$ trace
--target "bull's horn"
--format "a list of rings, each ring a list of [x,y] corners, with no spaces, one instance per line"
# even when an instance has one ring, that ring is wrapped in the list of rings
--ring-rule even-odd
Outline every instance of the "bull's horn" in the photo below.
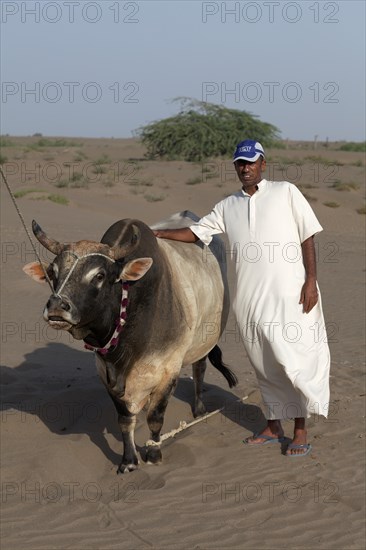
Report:
[[[34,234],[37,239],[45,248],[51,252],[56,255],[60,254],[63,250],[65,245],[55,240],[48,237],[34,219],[32,222],[32,229]]]
[[[115,261],[122,258],[133,252],[138,246],[141,238],[141,233],[138,227],[134,223],[130,226],[132,231],[132,235],[127,242],[115,246],[111,249],[113,253]]]

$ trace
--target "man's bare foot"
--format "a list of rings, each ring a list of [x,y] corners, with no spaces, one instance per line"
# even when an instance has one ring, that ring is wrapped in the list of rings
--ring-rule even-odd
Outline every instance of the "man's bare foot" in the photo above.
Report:
[[[295,428],[294,433],[294,437],[286,452],[287,456],[299,455],[303,455],[307,453],[309,448],[307,444],[307,432],[305,428]]]
[[[262,445],[272,441],[270,440],[272,439],[276,440],[284,437],[283,429],[279,420],[269,420],[267,426],[267,427],[258,434],[256,434],[245,439],[245,442],[249,445]],[[266,437],[260,437],[264,435]]]

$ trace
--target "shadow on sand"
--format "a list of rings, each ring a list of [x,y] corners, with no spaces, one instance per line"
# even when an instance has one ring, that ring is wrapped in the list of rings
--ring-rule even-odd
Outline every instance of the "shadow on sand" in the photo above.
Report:
[[[121,444],[122,453],[122,440],[118,424],[117,413],[111,400],[96,371],[93,354],[83,351],[78,351],[61,343],[50,343],[26,355],[25,361],[16,368],[0,366],[1,395],[3,418],[20,412],[20,420],[26,422],[26,415],[34,415],[36,420],[44,423],[51,432],[59,435],[84,434],[101,450],[109,461],[118,465],[122,457],[111,449],[104,433],[112,433]],[[252,432],[259,431],[266,423],[260,408],[256,405],[241,403],[236,395],[215,385],[205,383],[203,399],[208,412],[224,407],[220,414],[229,420]],[[192,406],[194,393],[193,381],[189,378],[181,377],[173,397]],[[144,459],[144,447],[137,448]]]

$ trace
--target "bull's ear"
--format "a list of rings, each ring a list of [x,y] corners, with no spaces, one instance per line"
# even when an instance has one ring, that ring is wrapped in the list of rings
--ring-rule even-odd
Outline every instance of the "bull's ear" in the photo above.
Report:
[[[39,283],[43,283],[47,280],[46,279],[44,272],[40,263],[38,262],[34,262],[27,264],[23,267],[23,271],[29,276],[37,282]],[[48,265],[44,264],[43,265],[44,269],[48,270],[47,269]]]
[[[130,261],[124,266],[122,271],[120,275],[120,279],[125,280],[134,280],[132,281],[138,280],[143,277],[150,268],[152,266],[153,262],[152,258],[140,258]]]

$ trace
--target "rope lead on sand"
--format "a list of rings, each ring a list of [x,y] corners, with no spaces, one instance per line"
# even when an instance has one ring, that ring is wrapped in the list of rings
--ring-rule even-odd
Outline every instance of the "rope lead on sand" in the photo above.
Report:
[[[161,443],[167,439],[174,437],[178,433],[198,423],[203,421],[212,416],[222,411],[226,407],[221,407],[221,408],[206,414],[203,416],[189,423],[183,420],[179,422],[179,427],[168,432],[162,435],[159,442],[154,442],[156,441],[150,440],[146,441],[145,446],[160,446]],[[242,402],[246,400],[249,396],[247,396],[238,399],[237,402]]]

